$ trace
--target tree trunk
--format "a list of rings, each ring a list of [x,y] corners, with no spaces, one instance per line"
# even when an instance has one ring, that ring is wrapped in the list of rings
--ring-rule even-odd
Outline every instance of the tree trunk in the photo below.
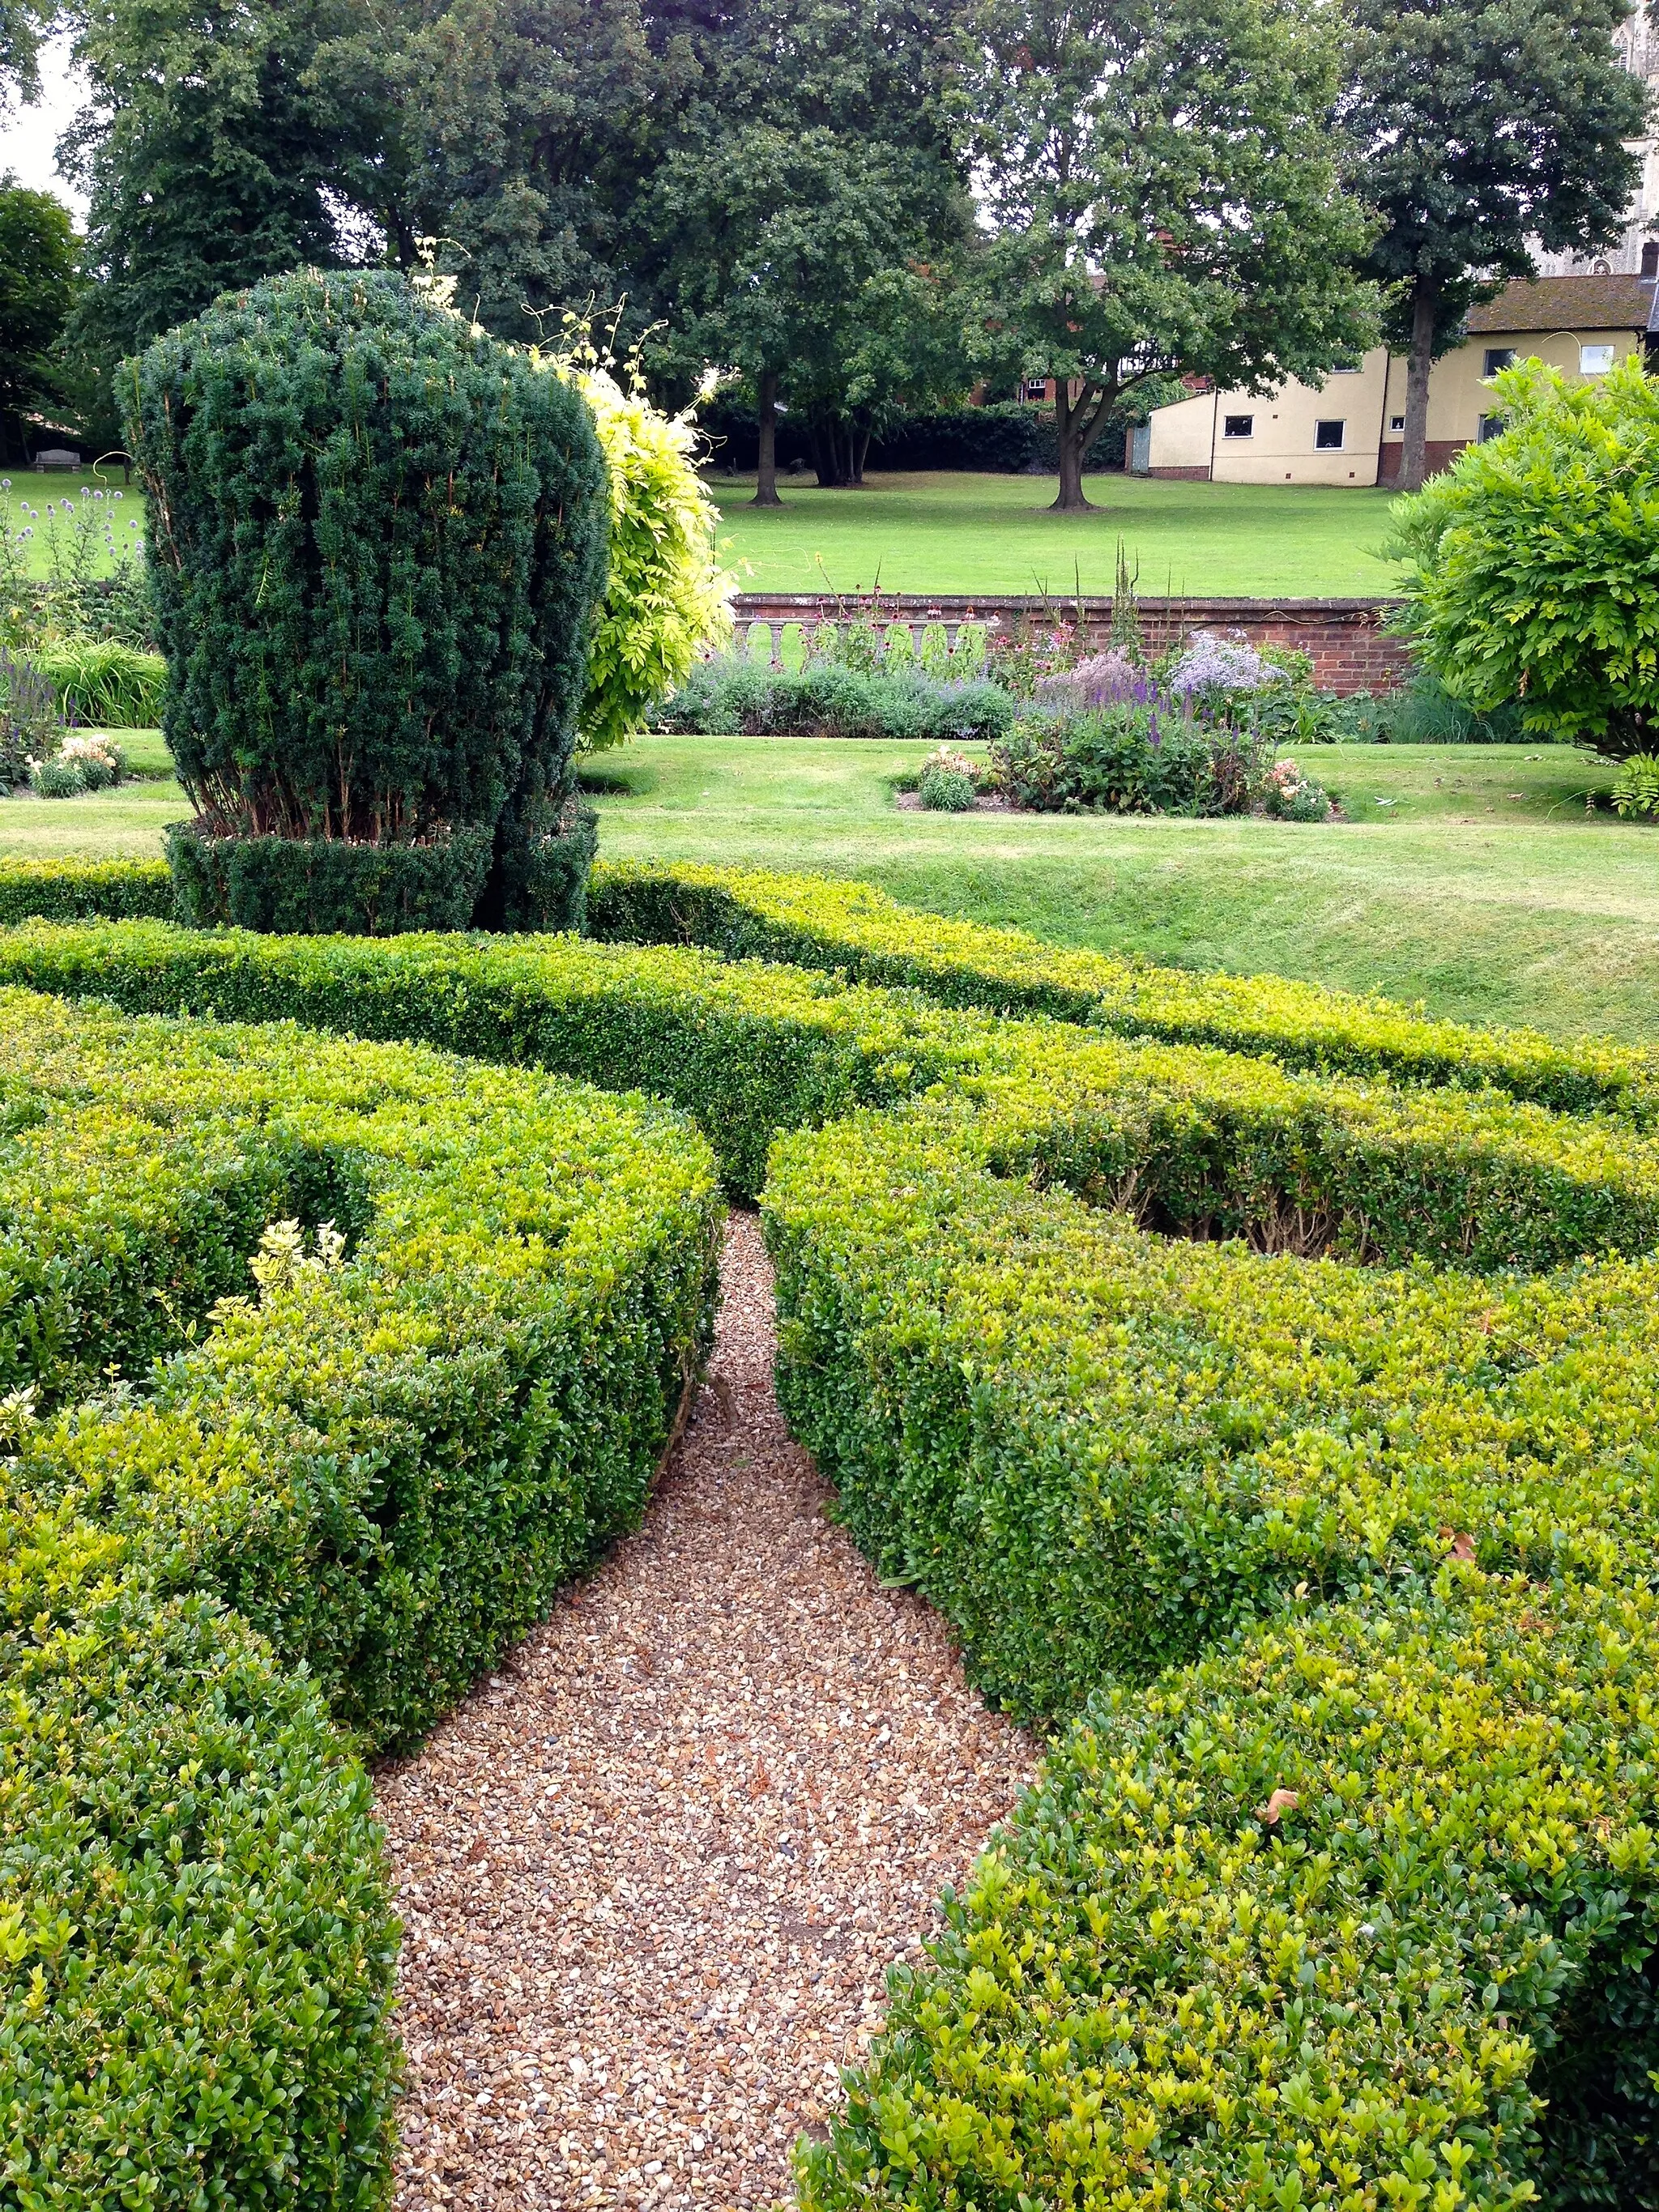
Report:
[[[843,488],[848,480],[837,422],[831,419],[813,424],[811,434],[813,462],[820,488]]]
[[[775,441],[775,410],[778,380],[775,372],[763,372],[757,380],[758,392],[757,431],[758,436],[757,488],[752,505],[765,507],[781,507],[776,483]]]
[[[1421,489],[1427,473],[1427,419],[1437,302],[1432,290],[1419,279],[1413,291],[1411,349],[1408,358],[1403,446],[1399,487],[1402,492],[1413,493]]]
[[[1071,403],[1068,382],[1056,378],[1056,423],[1059,442],[1059,494],[1051,511],[1070,513],[1092,510],[1083,493],[1082,465],[1085,455],[1084,436],[1089,393],[1086,386],[1075,406]]]
[[[872,438],[872,429],[866,426],[853,431],[851,437],[851,459],[850,478],[854,485],[861,487],[864,482],[865,464]]]

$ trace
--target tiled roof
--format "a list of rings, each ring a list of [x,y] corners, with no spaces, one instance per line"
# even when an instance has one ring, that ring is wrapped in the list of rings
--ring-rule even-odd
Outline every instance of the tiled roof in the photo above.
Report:
[[[1472,309],[1467,325],[1471,335],[1597,330],[1646,331],[1656,293],[1655,280],[1634,276],[1605,274],[1510,281],[1494,299]]]

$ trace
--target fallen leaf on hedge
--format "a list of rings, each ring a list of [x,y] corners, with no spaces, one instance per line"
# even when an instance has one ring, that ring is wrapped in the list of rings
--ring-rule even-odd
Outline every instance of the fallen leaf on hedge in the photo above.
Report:
[[[1267,1825],[1275,1825],[1283,1813],[1295,1809],[1299,1802],[1297,1793],[1283,1788],[1275,1788],[1265,1805],[1255,1808],[1255,1817]]]
[[[1475,1555],[1475,1544],[1472,1534],[1463,1531],[1455,1532],[1447,1525],[1439,1530],[1441,1540],[1449,1543],[1451,1556],[1463,1561],[1472,1561]]]

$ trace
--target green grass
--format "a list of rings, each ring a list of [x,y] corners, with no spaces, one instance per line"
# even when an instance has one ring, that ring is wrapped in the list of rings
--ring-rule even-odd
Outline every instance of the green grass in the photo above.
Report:
[[[750,738],[647,738],[593,763],[592,781],[626,786],[599,795],[605,853],[823,871],[870,880],[925,909],[1018,925],[1055,943],[1127,950],[1203,968],[1273,972],[1394,995],[1469,1021],[1531,1022],[1559,1036],[1592,1032],[1659,1041],[1659,831],[1584,812],[1586,791],[1607,791],[1613,770],[1563,748],[1311,748],[1301,758],[1340,794],[1352,822],[1334,827],[1104,817],[929,815],[896,808],[892,787],[925,756],[926,746]],[[161,828],[189,810],[175,783],[156,780],[67,801],[0,800],[0,854],[160,854]],[[165,773],[166,756],[154,733],[138,733],[134,763]]]
[[[726,559],[746,590],[882,589],[938,593],[1008,592],[1110,593],[1121,537],[1146,596],[1374,595],[1395,589],[1396,568],[1378,554],[1389,528],[1389,492],[1157,481],[1110,474],[1087,478],[1086,494],[1099,511],[1066,518],[1047,512],[1058,488],[1052,479],[960,473],[872,476],[860,489],[820,490],[811,479],[783,479],[781,510],[755,510],[752,479],[710,478],[723,512]]]
[[[50,511],[67,500],[81,507],[82,491],[100,492],[112,502],[112,526],[118,546],[141,537],[146,504],[137,481],[127,486],[118,465],[96,474],[90,471],[35,473],[26,467],[0,476],[0,517],[13,532],[26,528],[32,533],[27,548],[27,568],[39,576],[50,574]],[[110,556],[100,548],[92,568],[94,574],[108,573]]]
[[[1333,827],[1098,817],[933,816],[894,807],[890,784],[927,751],[915,745],[726,738],[652,738],[594,765],[596,774],[625,777],[629,792],[599,799],[605,854],[817,870],[870,880],[918,907],[979,921],[1012,922],[1055,943],[1134,951],[1200,968],[1280,974],[1388,994],[1473,1022],[1529,1022],[1562,1037],[1592,1032],[1659,1041],[1659,830],[1584,815],[1584,793],[1609,787],[1613,770],[1566,749],[1312,747],[1300,757],[1341,795],[1353,821]]]
[[[101,859],[134,855],[161,856],[163,828],[191,813],[190,804],[173,777],[171,759],[159,730],[113,732],[137,779],[109,790],[64,799],[45,799],[27,793],[0,799],[0,856],[51,859],[75,854]]]

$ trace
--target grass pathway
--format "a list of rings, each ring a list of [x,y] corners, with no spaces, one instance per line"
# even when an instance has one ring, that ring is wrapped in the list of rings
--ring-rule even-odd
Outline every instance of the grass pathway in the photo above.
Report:
[[[842,2064],[858,2054],[879,2018],[884,1968],[930,1929],[943,1883],[962,1880],[986,1833],[1034,1772],[1034,1747],[968,1691],[943,1624],[915,1598],[883,1591],[847,1536],[824,1516],[827,1493],[805,1454],[789,1441],[773,1395],[771,1280],[757,1222],[736,1215],[727,1234],[720,1331],[708,1381],[641,1533],[617,1548],[410,1760],[383,1768],[376,1784],[406,1920],[399,2013],[409,2064],[398,2202],[403,2207],[759,2207],[788,2193],[790,2143],[824,2118]]]

